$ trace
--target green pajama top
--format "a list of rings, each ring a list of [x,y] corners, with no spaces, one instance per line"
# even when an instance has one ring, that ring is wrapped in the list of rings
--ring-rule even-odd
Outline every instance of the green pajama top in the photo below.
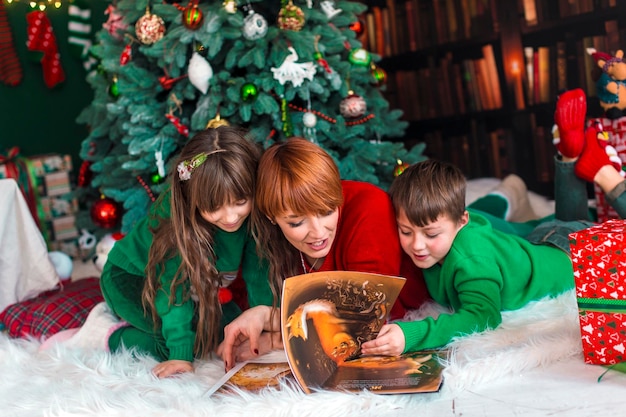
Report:
[[[226,232],[216,227],[213,236],[217,272],[235,275],[240,268],[247,289],[250,308],[257,305],[272,305],[273,298],[268,279],[268,261],[258,258],[255,242],[248,230],[248,219],[236,232]],[[155,303],[156,311],[161,320],[161,332],[169,351],[169,359],[193,361],[194,356],[193,349],[196,335],[194,326],[195,316],[195,302],[189,298],[183,300],[183,288],[178,287],[173,306],[169,303],[171,283],[182,260],[179,254],[165,261],[164,272],[161,277],[161,289],[156,292]],[[136,276],[145,277],[144,271],[148,261],[148,256],[153,237],[149,227],[156,227],[158,216],[170,216],[169,193],[153,204],[148,215],[138,222],[128,235],[116,242],[106,261]],[[222,306],[224,317],[228,323],[241,312],[233,301]],[[185,290],[189,290],[189,282],[185,281]],[[142,304],[139,296],[135,303]],[[113,305],[117,300],[108,300]]]
[[[501,311],[519,309],[531,301],[540,299],[546,296],[554,296],[574,287],[574,281],[571,260],[565,252],[552,246],[532,244],[521,237],[494,230],[486,218],[476,213],[470,213],[469,223],[459,231],[442,265],[437,264],[423,271],[427,287],[434,301],[453,310],[452,314],[442,314],[436,319],[431,318],[410,322],[397,322],[405,335],[405,352],[445,346],[454,337],[497,327],[502,322]]]

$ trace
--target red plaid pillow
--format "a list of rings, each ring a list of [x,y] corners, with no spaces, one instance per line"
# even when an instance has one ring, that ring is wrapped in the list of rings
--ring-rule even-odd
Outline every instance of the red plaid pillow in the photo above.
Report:
[[[103,299],[99,283],[99,278],[85,278],[66,284],[63,288],[47,291],[34,298],[10,305],[0,314],[0,321],[6,328],[10,337],[24,337],[47,338],[62,330],[79,327],[83,324],[92,308]]]

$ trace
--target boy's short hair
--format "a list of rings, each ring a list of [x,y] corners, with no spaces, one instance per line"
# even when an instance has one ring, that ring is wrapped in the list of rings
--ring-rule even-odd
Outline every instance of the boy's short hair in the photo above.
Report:
[[[460,169],[449,163],[433,159],[429,159],[412,165],[396,178],[389,189],[389,193],[396,213],[403,210],[411,223],[419,227],[423,227],[430,223],[435,221],[442,215],[446,215],[453,221],[459,221],[465,211],[466,179]]]

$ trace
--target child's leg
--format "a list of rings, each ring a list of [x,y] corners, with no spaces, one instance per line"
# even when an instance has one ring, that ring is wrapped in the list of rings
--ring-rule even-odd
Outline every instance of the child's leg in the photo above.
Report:
[[[576,163],[562,161],[559,157],[555,157],[555,176],[554,180],[555,186],[555,218],[564,221],[589,220],[592,218],[588,208],[586,182],[577,177],[574,172]]]
[[[476,200],[467,207],[470,209],[490,214],[495,217],[513,222],[523,222],[538,218],[531,206],[528,196],[528,191],[524,182],[519,176],[513,174],[507,176],[497,187],[486,195]]]
[[[587,129],[585,146],[583,152],[576,162],[575,169],[575,174],[580,178],[590,182],[597,184],[607,197],[607,201],[616,211],[622,219],[626,218],[626,201],[624,179],[621,174],[612,163],[604,148],[601,146],[598,138],[599,132],[596,127],[591,126]]]
[[[167,350],[164,339],[159,337],[153,333],[148,333],[133,327],[122,327],[111,334],[108,340],[108,346],[111,352],[115,352],[123,346],[127,348],[137,348],[140,352],[148,354],[160,361],[167,360],[168,358]]]
[[[605,192],[607,202],[613,207],[621,219],[626,219],[626,182],[617,171],[614,170],[613,167],[605,166],[601,171],[607,171],[601,173],[609,177],[605,183],[604,178],[598,178],[598,185],[604,190],[610,190]],[[595,177],[599,177],[602,174],[600,173]]]

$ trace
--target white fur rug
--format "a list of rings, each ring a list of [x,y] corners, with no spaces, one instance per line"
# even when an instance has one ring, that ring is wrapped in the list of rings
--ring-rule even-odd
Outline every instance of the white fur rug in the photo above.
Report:
[[[222,362],[217,359],[200,363],[195,373],[160,381],[149,373],[156,361],[146,357],[134,358],[129,351],[111,355],[105,352],[70,350],[62,346],[48,351],[38,352],[39,342],[9,339],[4,333],[0,335],[0,415],[9,417],[98,416],[216,416],[220,417],[250,415],[259,416],[378,416],[413,414],[417,410],[427,416],[428,405],[443,399],[449,399],[468,389],[479,393],[481,388],[533,369],[579,355],[582,360],[576,301],[573,290],[553,299],[546,299],[532,303],[520,310],[505,313],[503,323],[498,329],[460,338],[452,343],[450,360],[441,392],[436,394],[380,395],[366,393],[353,394],[334,392],[319,392],[308,395],[293,387],[284,386],[280,391],[269,389],[257,394],[243,393],[239,394],[204,396],[205,391],[224,374]],[[411,312],[412,316],[421,316],[436,308],[419,312]]]

